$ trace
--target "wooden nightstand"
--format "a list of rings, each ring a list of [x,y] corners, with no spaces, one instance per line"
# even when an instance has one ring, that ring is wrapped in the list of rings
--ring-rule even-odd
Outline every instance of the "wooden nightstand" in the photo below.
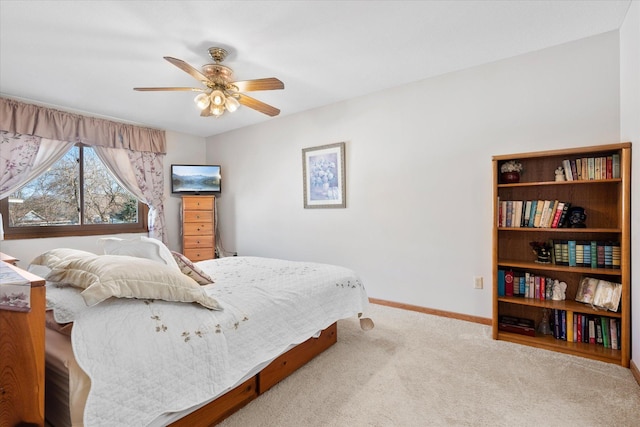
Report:
[[[1,252],[0,253],[0,261],[3,261],[9,264],[16,265],[19,260],[19,259],[16,258]]]
[[[30,302],[31,310],[27,312],[12,311],[0,309],[0,418],[2,426],[29,425],[44,426],[45,342],[45,280],[6,262],[11,268],[31,283]],[[2,254],[3,260],[6,255]]]

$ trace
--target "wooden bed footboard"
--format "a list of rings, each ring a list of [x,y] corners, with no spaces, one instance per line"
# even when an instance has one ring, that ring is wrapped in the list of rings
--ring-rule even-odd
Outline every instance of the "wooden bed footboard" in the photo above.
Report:
[[[172,427],[205,427],[215,425],[243,407],[261,394],[265,392],[286,377],[337,342],[337,322],[322,331],[318,338],[311,338],[288,351],[277,358],[255,376],[206,405],[170,425]]]

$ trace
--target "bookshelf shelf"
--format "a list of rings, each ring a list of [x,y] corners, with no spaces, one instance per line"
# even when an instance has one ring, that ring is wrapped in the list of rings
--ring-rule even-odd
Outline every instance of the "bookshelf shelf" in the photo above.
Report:
[[[580,273],[588,275],[597,275],[618,276],[622,275],[619,269],[596,268],[580,267],[572,267],[553,264],[545,264],[533,262],[510,260],[500,260],[498,263],[499,266],[512,268],[533,270],[546,271],[565,272]]]
[[[620,228],[549,228],[519,227],[498,227],[499,231],[512,232],[538,233],[545,232],[555,233],[562,234],[572,234],[574,235],[590,233],[604,233],[615,234],[623,232]]]
[[[552,181],[530,182],[523,182],[508,184],[498,184],[498,188],[510,188],[526,187],[557,186],[563,186],[584,185],[607,184],[613,184],[618,183],[623,180],[619,178],[609,178],[611,179],[590,180],[568,181]]]
[[[499,297],[498,299],[499,303],[516,304],[535,307],[544,308],[564,310],[573,312],[582,313],[600,316],[600,315],[604,315],[608,317],[621,318],[621,313],[594,309],[589,305],[570,300],[555,301],[553,300],[541,300],[532,298],[514,297]]]
[[[587,147],[493,156],[494,201],[493,260],[493,338],[603,361],[629,367],[630,355],[630,270],[631,142]],[[580,281],[586,277],[622,285],[619,309],[615,312],[594,308],[590,305],[575,301]],[[552,220],[526,223],[535,210],[527,210],[527,201],[534,205],[536,201],[550,201],[548,218],[553,218],[554,211],[553,204],[560,202],[583,208],[586,215],[585,228],[569,228],[566,223],[558,227],[550,226]],[[548,313],[559,314],[558,328],[563,328],[564,334],[541,335],[529,336],[503,330],[499,326],[502,316],[514,317],[533,321],[537,331],[544,314]],[[509,160],[516,160],[523,165],[520,182],[506,184],[500,182],[500,167]],[[588,257],[588,246],[592,246],[591,254],[602,246],[613,246],[616,254],[613,261],[609,256],[605,264]],[[551,263],[538,263],[532,245],[547,242],[552,249]],[[565,300],[560,301],[552,300],[544,291],[556,281],[566,283]],[[558,242],[577,244],[580,249],[569,262],[558,253]],[[604,337],[589,341],[589,327],[612,334],[606,343]],[[555,181],[556,171],[561,166],[571,171],[571,180]],[[505,292],[505,271],[508,278],[515,277],[511,292]],[[506,214],[505,201],[513,202],[513,208]],[[588,326],[580,327],[583,337],[579,338],[576,330],[581,322]],[[535,295],[522,296],[523,283],[527,284],[524,294],[539,292]],[[531,277],[540,279],[538,288]],[[503,329],[514,329],[503,325]]]
[[[499,331],[497,340],[498,339],[515,343],[532,346],[549,350],[559,352],[580,356],[605,362],[618,364],[622,356],[620,350],[614,350],[598,345],[563,341],[555,339],[548,335],[542,335],[538,334],[534,337],[507,332]]]

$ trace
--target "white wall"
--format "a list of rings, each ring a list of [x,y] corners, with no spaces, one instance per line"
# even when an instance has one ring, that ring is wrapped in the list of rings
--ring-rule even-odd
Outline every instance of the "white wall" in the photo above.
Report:
[[[483,317],[491,317],[492,155],[619,142],[619,40],[617,31],[412,84],[295,115],[276,118],[262,124],[207,139],[207,161],[223,165],[223,192],[219,200],[219,224],[225,248],[242,254],[332,263],[346,266],[359,272],[371,297]],[[347,209],[303,209],[301,149],[341,141],[346,141]],[[484,276],[485,290],[473,290],[473,276]]]
[[[19,259],[19,266],[26,269],[33,258],[44,251],[59,247],[68,247],[85,250],[91,252],[98,253],[102,250],[97,243],[97,239],[105,236],[85,236],[81,237],[47,238],[35,239],[7,240],[0,242],[0,251],[11,255]],[[168,177],[170,164],[175,163],[188,163],[199,164],[204,163],[205,153],[205,142],[203,138],[167,131],[166,135],[167,143],[167,151],[164,167]],[[170,181],[167,177],[164,182],[166,195],[165,208],[169,246],[172,250],[180,251],[181,245],[179,230],[179,215],[180,209],[179,198],[170,194]],[[130,238],[138,234],[119,234],[114,236],[122,238]]]
[[[633,141],[635,150],[640,149],[640,2],[632,2],[632,3],[620,31],[620,66],[621,80],[620,85],[621,101],[621,118],[620,125],[622,141]],[[631,306],[636,309],[632,313],[632,359],[637,367],[640,367],[640,271],[632,268]],[[640,197],[632,197],[632,225],[632,265],[640,266],[640,214]],[[632,157],[632,182],[631,187],[634,195],[640,194],[637,189],[640,188],[640,156],[637,151]]]
[[[172,250],[181,252],[182,244],[180,230],[180,218],[181,200],[180,196],[171,194],[170,170],[170,164],[205,164],[206,151],[205,138],[168,131],[166,132],[167,144],[167,154],[165,158],[164,167],[166,172],[164,185],[166,197],[165,204],[165,216],[167,227],[168,247]]]

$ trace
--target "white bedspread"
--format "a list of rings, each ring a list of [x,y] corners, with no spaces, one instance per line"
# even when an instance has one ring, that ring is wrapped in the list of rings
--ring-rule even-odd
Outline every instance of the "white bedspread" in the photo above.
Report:
[[[86,307],[77,290],[48,283],[47,298],[58,322],[74,321],[72,336],[73,349],[78,363],[91,379],[92,385],[84,413],[84,426],[146,426],[162,413],[184,410],[225,392],[259,364],[272,360],[292,345],[300,343],[338,320],[366,312],[368,300],[364,287],[355,273],[348,269],[336,266],[251,257],[229,257],[197,263],[215,280],[215,285],[206,285],[207,293],[216,298],[223,307],[223,311],[212,311],[195,304],[167,302],[156,300],[110,299],[92,307]]]

